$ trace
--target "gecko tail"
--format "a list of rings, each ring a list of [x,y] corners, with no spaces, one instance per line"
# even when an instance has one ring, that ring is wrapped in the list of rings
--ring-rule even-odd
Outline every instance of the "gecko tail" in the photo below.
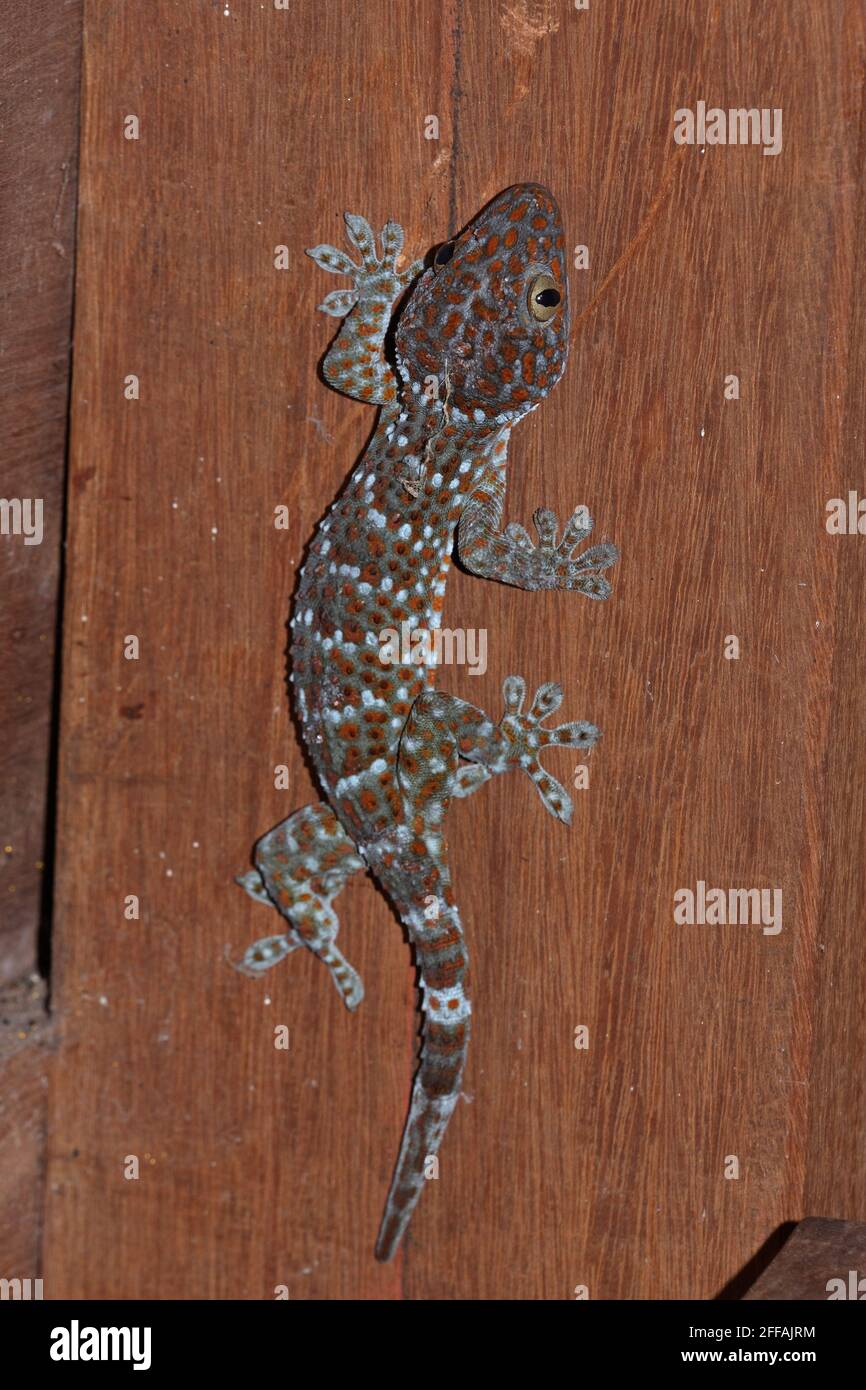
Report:
[[[417,943],[422,966],[422,986],[425,1021],[421,1063],[414,1081],[408,1118],[375,1249],[375,1258],[381,1262],[388,1262],[396,1252],[426,1182],[438,1174],[438,1165],[433,1163],[451,1116],[459,1098],[469,1038],[470,1007],[462,986],[466,958],[460,940],[459,972],[462,981],[442,990],[426,983],[423,963],[424,945]],[[440,960],[435,967],[440,973],[443,967]]]
[[[430,1160],[435,1157],[459,1095],[429,1096],[418,1076],[413,1086],[412,1099],[398,1162],[392,1182],[375,1248],[375,1258],[381,1262],[388,1262],[396,1252],[428,1177]]]

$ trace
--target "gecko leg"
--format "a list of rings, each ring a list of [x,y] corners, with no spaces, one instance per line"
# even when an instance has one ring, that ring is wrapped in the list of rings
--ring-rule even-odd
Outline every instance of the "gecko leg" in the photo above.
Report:
[[[503,683],[504,714],[498,726],[476,706],[438,691],[423,692],[413,706],[400,747],[398,772],[403,790],[419,795],[414,784],[420,780],[427,794],[446,798],[469,795],[495,774],[519,767],[532,779],[547,810],[557,818],[569,824],[573,809],[571,799],[561,784],[540,766],[539,756],[544,747],[561,746],[589,750],[601,736],[598,727],[583,720],[546,729],[541,722],[557,709],[563,700],[561,688],[552,682],[539,687],[525,714],[526,684],[520,676],[509,676]]]
[[[319,306],[320,310],[335,317],[348,317],[324,359],[323,370],[326,379],[335,389],[356,399],[383,405],[396,400],[397,389],[394,374],[384,355],[384,341],[394,303],[409,283],[422,270],[422,261],[416,261],[402,271],[396,271],[396,261],[402,249],[404,238],[403,228],[389,220],[381,230],[382,256],[378,257],[374,233],[365,218],[345,212],[348,239],[361,252],[362,264],[358,265],[338,248],[324,244],[309,249],[307,253],[322,270],[352,276],[353,288],[331,291]]]
[[[490,472],[483,485],[468,500],[462,511],[458,531],[458,554],[461,561],[473,573],[527,590],[575,590],[595,599],[606,599],[611,591],[610,583],[600,572],[612,566],[620,556],[616,547],[609,542],[602,542],[577,555],[578,546],[591,534],[593,523],[580,508],[567,522],[558,540],[559,523],[555,514],[547,508],[538,508],[532,517],[539,540],[536,547],[524,527],[514,522],[500,530],[506,487],[505,468],[499,466]]]
[[[236,880],[256,900],[274,905],[290,924],[288,933],[261,938],[246,950],[240,968],[248,973],[263,973],[303,944],[324,963],[347,1008],[356,1009],[363,997],[363,982],[335,945],[339,924],[331,903],[351,875],[366,868],[353,843],[328,805],[321,804],[302,808],[259,839],[255,852],[256,868]]]
[[[538,765],[538,753],[550,745],[591,747],[600,732],[586,722],[545,729],[540,724],[562,701],[559,686],[543,685],[524,714],[525,684],[520,677],[508,677],[503,686],[506,711],[499,725],[469,703],[437,691],[424,692],[413,704],[398,751],[397,776],[406,805],[407,844],[398,858],[367,847],[372,870],[388,891],[410,931],[421,978],[424,1031],[420,1063],[413,1085],[409,1114],[375,1249],[379,1261],[393,1257],[424,1186],[427,1161],[437,1152],[460,1093],[470,1033],[471,1007],[469,996],[468,957],[459,915],[451,887],[442,822],[452,795],[466,795],[494,773],[521,766],[534,781],[548,810],[560,819],[569,820],[572,806],[563,788]],[[470,776],[462,773],[460,757],[471,762]]]

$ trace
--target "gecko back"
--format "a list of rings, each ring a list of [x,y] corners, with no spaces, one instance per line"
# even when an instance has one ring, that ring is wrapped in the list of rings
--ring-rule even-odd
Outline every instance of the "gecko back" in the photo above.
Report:
[[[618,557],[608,542],[579,551],[593,524],[581,509],[562,527],[548,508],[535,511],[537,542],[516,522],[501,529],[512,427],[543,400],[563,372],[569,347],[563,228],[555,199],[538,184],[522,184],[500,193],[456,239],[442,245],[415,285],[397,324],[395,366],[384,345],[396,302],[422,269],[419,262],[397,271],[404,233],[395,223],[385,224],[380,249],[365,219],[346,214],[349,241],[360,254],[360,266],[335,247],[319,245],[308,253],[322,269],[351,277],[352,288],[329,293],[320,308],[345,320],[322,366],[330,385],[381,408],[377,431],[346,487],[315,535],[302,573],[292,625],[292,677],[296,706],[324,799],[290,816],[257,842],[254,869],[239,880],[252,896],[279,909],[286,926],[248,949],[242,966],[252,974],[268,969],[303,944],[322,960],[349,1009],[364,998],[361,980],[338,948],[334,899],[350,876],[368,868],[397,909],[416,952],[425,1034],[403,1139],[376,1247],[377,1259],[390,1259],[399,1244],[460,1094],[470,1030],[468,952],[451,879],[443,822],[452,797],[470,795],[497,773],[521,769],[531,778],[547,811],[567,824],[573,811],[567,791],[540,765],[540,754],[549,746],[591,749],[600,731],[587,721],[545,726],[563,699],[559,685],[547,682],[528,703],[523,678],[510,676],[503,685],[504,712],[497,722],[470,703],[435,689],[433,664],[410,653],[435,649],[454,541],[466,569],[518,588],[571,590],[599,600],[611,591],[604,573]],[[413,640],[409,652],[383,640],[397,631]]]

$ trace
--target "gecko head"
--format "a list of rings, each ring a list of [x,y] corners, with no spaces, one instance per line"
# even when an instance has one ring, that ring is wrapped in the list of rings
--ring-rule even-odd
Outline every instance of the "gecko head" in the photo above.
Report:
[[[418,281],[396,328],[397,359],[412,388],[424,392],[433,376],[439,401],[448,400],[451,412],[458,411],[474,426],[516,420],[540,403],[560,377],[565,367],[569,326],[564,236],[558,206],[549,191],[535,183],[515,185],[498,195],[455,239],[439,247],[430,266]]]

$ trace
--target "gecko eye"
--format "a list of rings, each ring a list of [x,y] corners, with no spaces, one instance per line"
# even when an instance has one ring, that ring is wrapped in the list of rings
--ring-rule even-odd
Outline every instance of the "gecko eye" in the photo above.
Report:
[[[554,315],[562,300],[562,296],[551,276],[542,274],[535,277],[529,287],[527,298],[527,303],[530,314],[538,321],[543,322],[549,321]]]
[[[448,263],[451,259],[454,253],[455,243],[451,241],[442,244],[437,250],[434,257],[434,267],[440,268]]]

